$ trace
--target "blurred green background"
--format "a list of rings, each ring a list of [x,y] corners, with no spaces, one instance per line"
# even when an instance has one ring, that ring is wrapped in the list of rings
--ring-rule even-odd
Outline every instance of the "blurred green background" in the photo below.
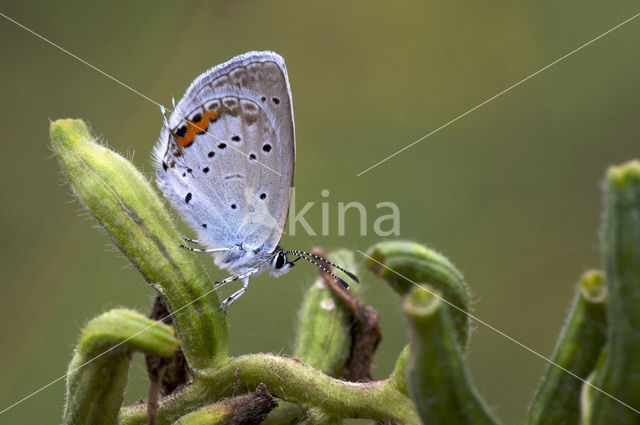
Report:
[[[331,248],[365,249],[380,239],[371,232],[378,202],[395,201],[401,209],[401,237],[422,242],[446,254],[464,273],[474,293],[474,314],[544,355],[550,354],[573,295],[574,285],[583,270],[600,265],[601,178],[606,166],[638,156],[640,119],[640,17],[362,176],[356,174],[640,11],[637,2],[630,1],[373,2],[24,2],[2,1],[1,11],[158,102],[170,105],[202,71],[247,50],[271,49],[285,56],[292,87],[297,129],[297,203],[316,202],[307,217],[311,225],[320,229],[322,201],[330,203],[330,236],[286,235],[281,244],[291,249]],[[152,179],[151,150],[159,134],[162,119],[158,107],[0,17],[0,123],[3,130],[2,179],[0,321],[3,325],[0,355],[0,410],[64,374],[82,324],[107,309],[123,305],[148,312],[154,293],[73,200],[47,142],[49,119],[84,118],[109,146],[128,155]],[[233,353],[264,351],[290,353],[298,303],[317,271],[304,264],[277,281],[265,274],[253,280],[251,290],[230,310],[229,323]],[[545,362],[481,325],[476,326],[467,358],[476,386],[504,423],[518,423],[546,366]],[[380,312],[384,339],[376,358],[374,377],[385,378],[407,337],[397,298],[383,283],[362,272],[362,296]],[[65,387],[61,380],[0,416],[0,423],[23,424],[59,423]],[[346,236],[337,235],[337,202],[361,201],[369,210],[368,236],[360,236],[355,213],[348,218]],[[146,397],[145,370],[139,358],[132,368],[128,402]],[[213,278],[226,276],[211,265]]]

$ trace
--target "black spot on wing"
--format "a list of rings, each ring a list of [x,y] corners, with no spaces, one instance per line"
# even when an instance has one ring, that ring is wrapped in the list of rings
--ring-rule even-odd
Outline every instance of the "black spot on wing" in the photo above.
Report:
[[[176,136],[181,137],[182,137],[187,133],[187,129],[186,125],[183,125],[175,132]]]

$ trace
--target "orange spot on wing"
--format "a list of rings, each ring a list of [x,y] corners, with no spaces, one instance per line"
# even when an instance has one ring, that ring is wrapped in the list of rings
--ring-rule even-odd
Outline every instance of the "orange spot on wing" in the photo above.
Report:
[[[191,122],[187,122],[187,131],[185,135],[181,137],[179,137],[174,134],[174,136],[180,148],[190,146],[193,142],[194,138],[196,134],[201,134],[207,131],[209,124],[210,120],[212,121],[217,118],[215,111],[206,111],[202,116],[201,120],[196,123]]]
[[[180,148],[189,146],[193,143],[194,134],[188,132],[182,137],[176,137],[176,139]]]

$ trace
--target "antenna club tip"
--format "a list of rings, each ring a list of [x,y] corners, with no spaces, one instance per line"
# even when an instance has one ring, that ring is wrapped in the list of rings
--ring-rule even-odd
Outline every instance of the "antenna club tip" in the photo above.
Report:
[[[347,292],[351,292],[350,286],[343,280],[340,278],[334,275],[334,280],[335,282],[340,284]]]
[[[359,284],[360,282],[359,278],[354,274],[350,272],[343,269],[342,269],[352,280]]]

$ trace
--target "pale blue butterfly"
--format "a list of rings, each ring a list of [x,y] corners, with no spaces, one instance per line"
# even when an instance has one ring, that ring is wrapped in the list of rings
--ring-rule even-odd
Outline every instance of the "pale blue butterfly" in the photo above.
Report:
[[[295,138],[291,93],[284,59],[274,52],[250,52],[234,58],[203,73],[192,83],[163,126],[160,138],[154,149],[158,185],[170,202],[199,235],[198,241],[205,249],[184,247],[192,251],[213,253],[216,266],[231,271],[232,276],[216,284],[217,286],[239,279],[243,280],[244,286],[222,302],[225,309],[246,292],[250,277],[268,269],[274,277],[285,273],[301,258],[311,262],[329,273],[348,290],[348,284],[314,260],[336,267],[358,282],[357,277],[325,259],[303,251],[285,251],[278,246],[288,214],[295,163]],[[293,261],[288,261],[287,254],[296,256]]]

